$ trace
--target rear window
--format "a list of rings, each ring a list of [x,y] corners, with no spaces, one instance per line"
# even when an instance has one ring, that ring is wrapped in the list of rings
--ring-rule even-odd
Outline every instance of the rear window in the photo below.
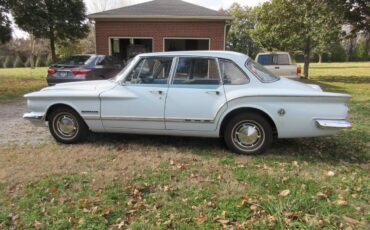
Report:
[[[258,63],[250,59],[248,59],[246,63],[246,65],[247,69],[253,73],[261,82],[266,83],[278,81],[280,78],[277,76],[276,76],[264,67]]]
[[[257,62],[263,65],[289,65],[289,55],[287,54],[262,54],[264,55],[259,55]]]
[[[259,63],[263,65],[273,65],[273,55],[259,55],[258,58],[257,62],[258,60],[258,64]]]
[[[58,64],[67,65],[85,65],[89,63],[92,58],[92,56],[84,55],[81,55],[77,56],[72,56],[58,63]]]

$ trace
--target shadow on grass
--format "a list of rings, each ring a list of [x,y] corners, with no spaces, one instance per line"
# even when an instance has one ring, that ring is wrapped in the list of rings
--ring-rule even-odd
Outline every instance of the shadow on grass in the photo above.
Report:
[[[307,84],[314,84],[318,85],[325,91],[332,92],[345,93],[349,93],[345,88],[322,82],[323,81],[318,80],[318,78],[314,78],[316,79],[301,79],[298,81]]]
[[[370,67],[358,66],[345,66],[341,67],[337,66],[330,67],[326,66],[310,66],[310,69],[368,69],[366,68],[370,69]]]
[[[324,161],[335,163],[345,162],[352,163],[365,164],[370,162],[370,155],[367,144],[369,138],[366,133],[349,131],[341,133],[337,136],[331,137],[312,138],[300,139],[285,139],[275,140],[273,145],[270,148],[267,153],[263,154],[262,157],[274,158],[278,161],[289,161],[297,159],[313,162]],[[186,137],[158,136],[111,134],[93,134],[88,142],[99,144],[113,144],[119,146],[123,144],[133,144],[140,145],[144,147],[156,147],[165,149],[175,148],[177,152],[189,152],[207,159],[212,158],[221,159],[228,155],[234,155],[226,147],[224,143],[221,139]]]
[[[322,84],[322,80],[323,81],[331,83],[335,82],[340,83],[359,84],[369,84],[370,82],[370,76],[360,76],[362,77],[356,76],[319,76],[314,78],[315,81],[320,81],[320,84]]]

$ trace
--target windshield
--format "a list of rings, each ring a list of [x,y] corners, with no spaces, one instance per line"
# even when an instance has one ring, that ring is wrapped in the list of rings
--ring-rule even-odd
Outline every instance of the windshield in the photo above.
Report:
[[[63,65],[85,65],[89,63],[90,59],[93,59],[92,56],[86,55],[79,55],[77,56],[72,56],[58,63],[58,64]]]
[[[246,63],[246,65],[247,69],[253,73],[261,82],[266,83],[278,81],[280,78],[271,72],[261,65],[257,63],[251,59],[248,59]]]
[[[137,56],[129,62],[114,78],[111,79],[117,82],[122,82],[126,79],[124,79],[130,70],[135,64],[140,57],[138,56]]]

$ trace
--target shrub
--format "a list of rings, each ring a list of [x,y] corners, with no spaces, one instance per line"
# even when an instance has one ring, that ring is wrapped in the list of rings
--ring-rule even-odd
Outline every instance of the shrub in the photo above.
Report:
[[[47,58],[46,62],[47,66],[51,66],[49,65],[54,64],[52,60],[52,56],[50,52],[47,56]]]
[[[366,40],[362,39],[364,40],[360,40],[360,41],[357,45],[354,51],[354,55],[356,60],[359,61],[368,61],[368,50],[366,50]]]
[[[13,64],[13,67],[16,68],[24,67],[24,64],[20,56],[17,54]]]
[[[337,45],[336,43],[332,50],[332,54],[331,61],[334,62],[342,62],[346,61],[346,59],[347,55],[345,50],[342,45],[338,43]]]
[[[6,68],[12,68],[13,67],[13,63],[12,59],[14,59],[10,56],[6,56],[5,60],[3,64],[3,67]]]
[[[44,57],[42,56],[38,56],[36,60],[35,66],[38,67],[45,67],[46,65],[46,61]]]

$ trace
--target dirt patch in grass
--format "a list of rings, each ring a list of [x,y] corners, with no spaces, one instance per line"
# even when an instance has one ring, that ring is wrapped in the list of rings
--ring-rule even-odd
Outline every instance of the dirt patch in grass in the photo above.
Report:
[[[51,138],[48,132],[48,128],[37,127],[33,126],[30,122],[23,119],[22,117],[24,113],[28,111],[25,100],[15,100],[17,101],[5,102],[1,103],[0,108],[0,128],[1,126],[0,135],[0,144],[7,144],[11,143],[18,144],[35,144],[46,143],[50,142]]]

